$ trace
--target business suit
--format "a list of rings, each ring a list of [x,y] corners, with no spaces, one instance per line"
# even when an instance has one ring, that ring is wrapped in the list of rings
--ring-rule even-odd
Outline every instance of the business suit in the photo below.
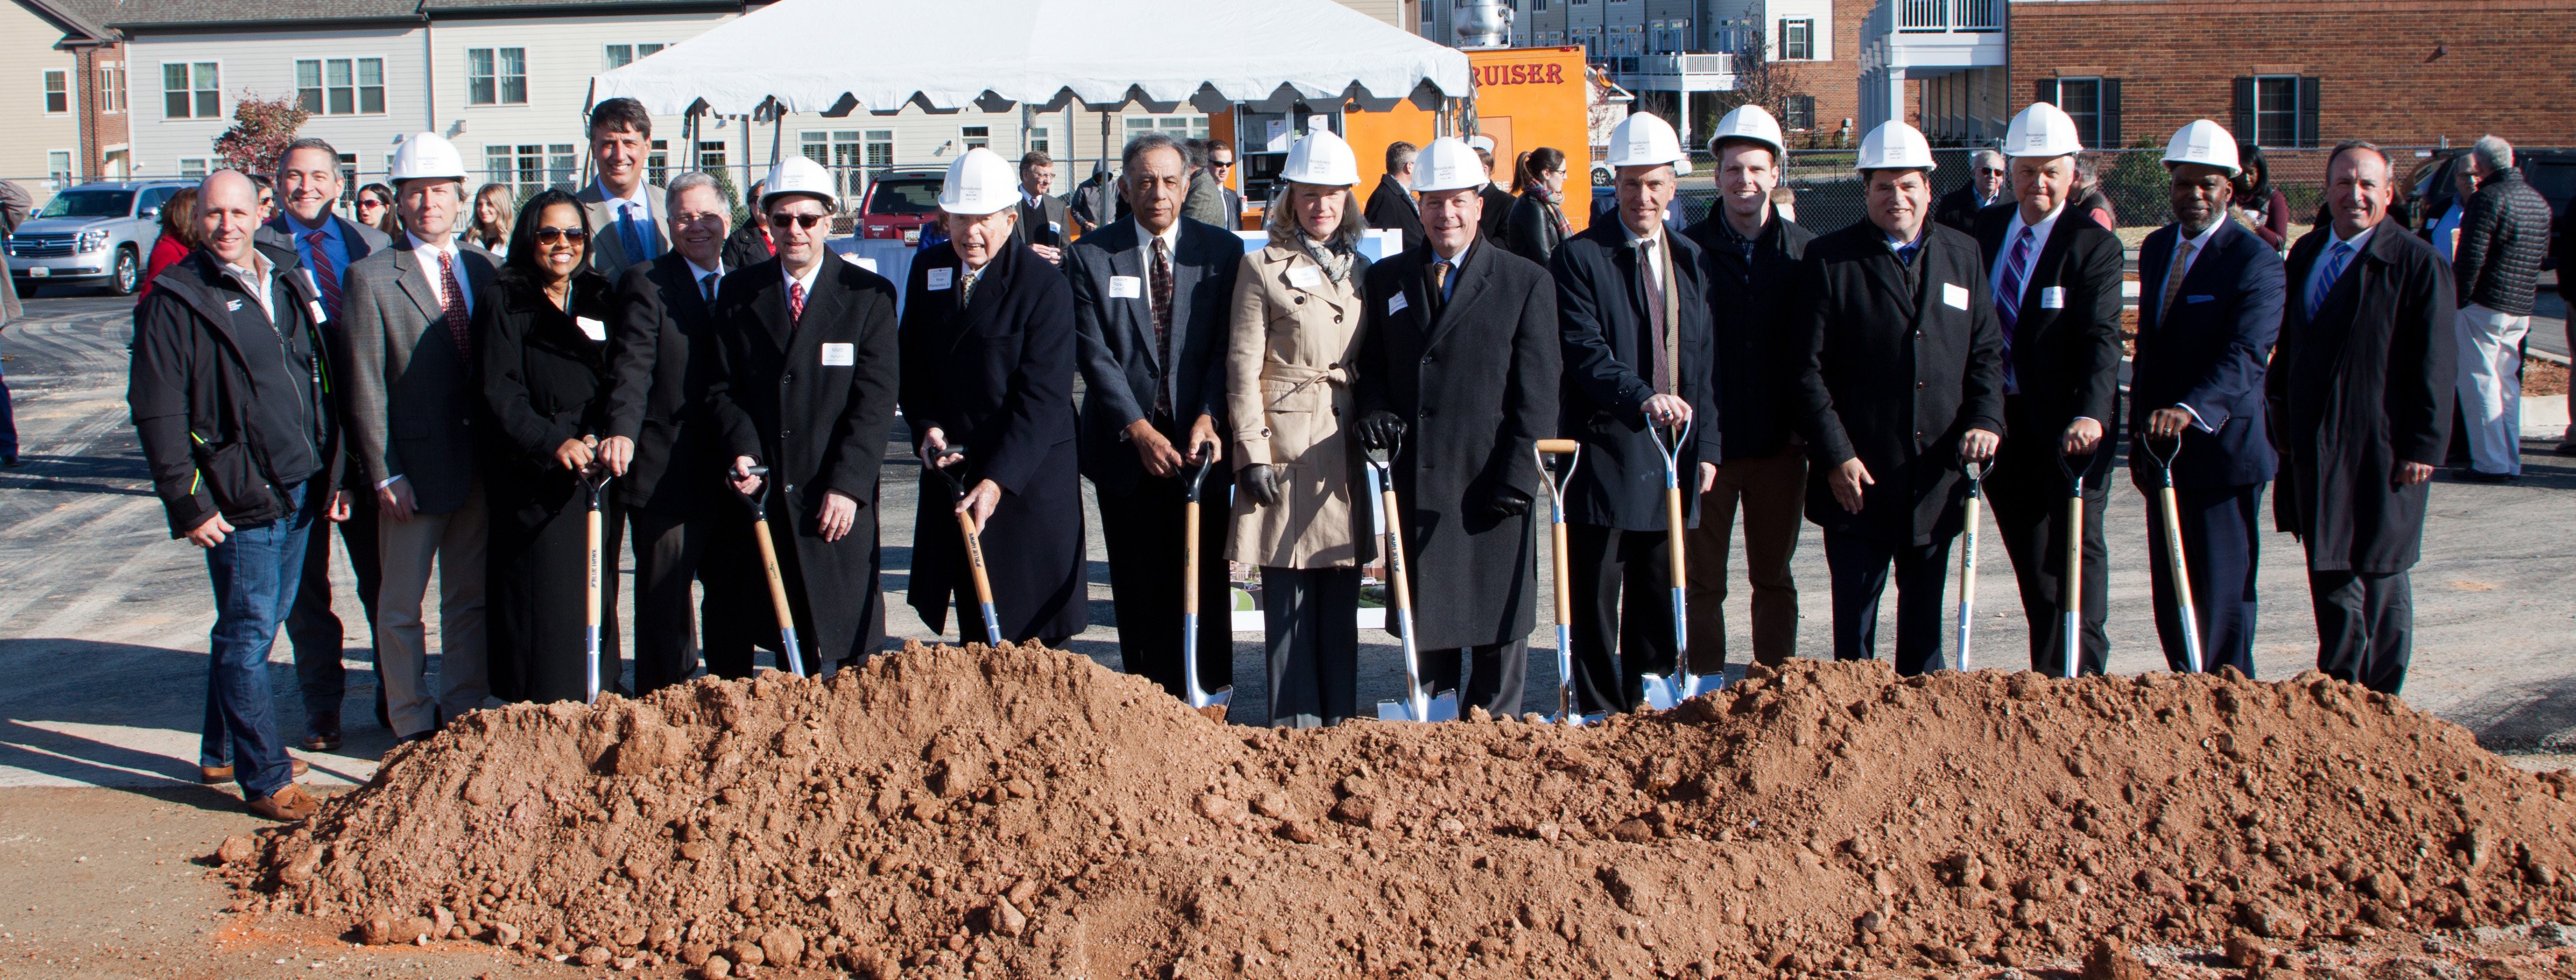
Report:
[[[1364,281],[1365,310],[1356,397],[1359,412],[1390,411],[1408,426],[1391,469],[1405,534],[1418,649],[1424,654],[1425,681],[1435,690],[1458,686],[1461,656],[1474,662],[1459,704],[1515,713],[1520,711],[1536,598],[1534,514],[1502,515],[1490,509],[1497,492],[1507,488],[1536,503],[1545,494],[1532,452],[1534,440],[1551,436],[1556,426],[1562,342],[1548,270],[1479,239],[1460,256],[1447,300],[1431,291],[1430,267],[1437,259],[1428,245],[1371,265]]]
[[[1691,407],[1694,422],[1674,464],[1682,484],[1685,528],[1698,523],[1698,463],[1717,461],[1721,453],[1705,271],[1697,244],[1664,228],[1654,242],[1640,243],[1617,221],[1600,223],[1563,243],[1551,259],[1564,369],[1557,431],[1581,444],[1581,455],[1565,489],[1573,599],[1572,644],[1576,695],[1586,713],[1621,710],[1642,700],[1642,673],[1672,674],[1679,651],[1672,606],[1665,463],[1643,411],[1646,400],[1659,393],[1678,396]],[[1640,255],[1648,247],[1662,250],[1660,263]]]
[[[1751,591],[1751,637],[1754,661],[1777,668],[1794,655],[1799,618],[1797,590],[1791,568],[1802,522],[1808,467],[1804,443],[1795,436],[1789,397],[1805,353],[1787,333],[1788,288],[1815,232],[1768,210],[1762,230],[1747,243],[1726,227],[1722,208],[1685,232],[1700,246],[1712,326],[1722,457],[1712,489],[1700,495],[1703,518],[1687,535],[1689,645],[1696,671],[1711,672],[1725,662],[1727,635],[1725,614],[1732,529],[1741,505],[1746,575]]]
[[[1482,240],[1504,246],[1509,249],[1511,244],[1510,225],[1511,214],[1519,198],[1495,184],[1489,183],[1479,190],[1481,206],[1478,237]]]
[[[768,467],[767,517],[809,675],[861,664],[885,642],[880,543],[881,467],[897,408],[899,355],[893,285],[873,272],[826,255],[819,263],[799,317],[794,315],[782,258],[729,273],[720,289],[714,313],[716,366],[707,388],[709,410],[723,445],[719,460],[747,456]],[[830,491],[852,499],[859,509],[848,531],[837,542],[823,539],[818,519]],[[746,676],[752,671],[745,647],[709,650],[710,670],[724,676]],[[917,549],[915,589],[922,586]]]
[[[1866,219],[1811,241],[1790,289],[1789,334],[1800,347],[1802,365],[1791,396],[1799,430],[1809,444],[1811,467],[1806,517],[1824,529],[1833,592],[1834,642],[1837,660],[1873,658],[1878,602],[1893,562],[1900,592],[1895,666],[1900,675],[1919,674],[1940,667],[1947,557],[1951,541],[1961,530],[1965,483],[1957,450],[1966,431],[2002,431],[2001,340],[1976,242],[1965,233],[1927,222],[1914,244],[1918,251],[1910,263],[1901,261],[1881,228]],[[1848,512],[1831,493],[1827,478],[1850,459],[1860,459],[1876,482],[1863,488],[1861,513]]]
[[[1069,250],[1063,269],[1074,299],[1076,357],[1085,383],[1080,429],[1080,469],[1094,484],[1108,556],[1124,666],[1185,697],[1181,596],[1188,464],[1170,477],[1152,477],[1124,432],[1135,421],[1147,420],[1186,458],[1190,426],[1202,415],[1213,417],[1220,444],[1227,432],[1224,371],[1230,307],[1244,254],[1240,238],[1217,227],[1181,217],[1169,261],[1172,290],[1167,341],[1158,346],[1150,236],[1131,215],[1086,236]],[[1201,680],[1210,690],[1232,682],[1231,618],[1203,614],[1198,637]],[[1230,595],[1224,555],[1231,523],[1202,517],[1197,572],[1202,600]],[[1220,460],[1203,483],[1204,499],[1221,501],[1234,467]]]
[[[300,689],[307,717],[307,748],[329,741],[338,732],[337,717],[345,692],[345,625],[332,610],[333,589],[330,582],[331,534],[320,530],[310,535],[296,600],[284,626],[293,644]],[[342,489],[347,490],[351,516],[338,524],[340,538],[348,552],[360,600],[372,630],[381,575],[376,546],[377,520],[374,495],[355,467],[347,467]],[[254,230],[253,244],[267,248],[271,257],[292,259],[297,267],[305,268],[298,240],[311,233],[282,214]],[[388,246],[390,238],[380,231],[325,213],[326,221],[334,226],[350,264]],[[307,268],[308,282],[323,300],[326,316],[323,332],[336,338],[344,332],[343,312],[346,266],[329,270],[333,289],[321,290],[323,270]]]
[[[2018,247],[2032,247],[2018,297],[1996,297],[1994,304],[2005,345],[2004,439],[1983,487],[2018,582],[2029,630],[2030,668],[2053,676],[2102,673],[2107,665],[2107,542],[2103,531],[2116,433],[2124,250],[2117,237],[2070,208],[2061,208],[2045,236],[2018,221],[2019,204],[2010,202],[1979,212],[1976,236],[1991,283],[2014,273],[2003,268]],[[2069,670],[2062,622],[2069,486],[2057,463],[2064,433],[2077,417],[2100,422],[2104,438],[2089,455],[2066,457],[2083,479],[2080,658]]]
[[[1401,231],[1402,248],[1409,251],[1423,247],[1425,236],[1419,206],[1407,188],[1393,174],[1382,174],[1379,182],[1368,198],[1363,214],[1365,221],[1372,229]],[[1503,244],[1501,239],[1492,239],[1495,244]]]
[[[589,245],[587,265],[615,283],[630,267],[669,251],[671,223],[667,210],[665,189],[648,183],[640,185],[634,195],[642,199],[651,216],[652,228],[635,228],[643,255],[628,247],[620,219],[620,209],[606,197],[602,185],[595,180],[574,195],[583,208],[593,233]]]
[[[1977,196],[1973,181],[1940,198],[1936,203],[1933,219],[1936,223],[1972,234],[1976,232],[1977,217],[1980,212],[1998,203],[2012,203],[2009,196],[1999,191],[1993,199],[1984,199]]]
[[[968,447],[958,475],[968,491],[990,478],[1003,493],[979,534],[1002,636],[1007,641],[1059,644],[1088,625],[1086,564],[1072,389],[1076,369],[1075,312],[1071,288],[1061,271],[1025,248],[1001,247],[976,277],[971,294],[955,248],[935,247],[921,251],[908,278],[901,322],[901,408],[917,452],[930,428],[939,428],[950,445]],[[954,493],[944,477],[924,469],[920,475],[909,601],[933,632],[943,632],[952,598],[959,605],[961,635],[979,642],[984,634],[958,522],[953,515]]]
[[[2152,594],[2158,634],[2171,670],[2186,670],[2185,649],[2157,492],[2164,483],[2152,451],[2170,452],[2191,595],[2195,601],[2205,671],[2231,665],[2250,678],[2256,675],[2251,651],[2256,619],[2256,577],[2260,544],[2258,510],[2263,488],[2277,469],[2263,392],[2266,363],[2279,333],[2285,292],[2280,255],[2254,234],[2222,216],[2204,244],[2199,242],[2178,284],[2168,286],[2176,266],[2177,225],[2152,232],[2140,246],[2140,310],[2131,384],[2129,461],[2133,482],[2147,495]],[[2149,445],[2144,433],[2155,410],[2185,405],[2200,423],[2183,428],[2179,444]]]
[[[2390,694],[2400,691],[2411,652],[2411,569],[2420,555],[2430,483],[2395,486],[2393,475],[2399,462],[2440,466],[2448,443],[2455,394],[2458,346],[2449,328],[2456,315],[2451,271],[2430,245],[2383,219],[2331,283],[2310,284],[2336,242],[2332,225],[2319,226],[2294,245],[2285,269],[2289,303],[2266,384],[2274,445],[2283,463],[2276,481],[2274,511],[2279,528],[2297,535],[2305,548],[2320,641],[2319,670]]]
[[[1067,202],[1061,197],[1039,196],[1035,205],[1030,204],[1024,190],[1022,200],[1018,205],[1018,219],[1013,228],[1013,237],[1025,244],[1041,245],[1063,249],[1073,234]]]
[[[471,351],[472,335],[460,346],[447,318],[450,304],[461,317],[494,300],[495,270],[486,258],[460,248],[450,260],[459,295],[444,297],[432,278],[442,275],[435,249],[413,250],[407,235],[405,246],[381,251],[351,265],[343,301],[350,358],[345,374],[350,434],[367,486],[383,487],[396,477],[409,485],[417,511],[410,521],[381,521],[378,539],[383,570],[375,631],[380,682],[386,689],[389,716],[397,737],[420,736],[439,725],[439,711],[455,717],[479,707],[487,693],[485,572],[489,517],[477,456],[476,429],[484,409]],[[427,660],[420,606],[434,558],[440,571],[441,686],[434,702],[422,685]]]
[[[635,561],[634,688],[641,694],[684,681],[695,672],[702,645],[712,658],[723,657],[735,677],[750,672],[751,645],[775,617],[753,584],[761,577],[748,527],[751,516],[719,476],[732,462],[724,456],[706,392],[718,373],[713,289],[676,250],[630,270],[618,283],[609,343],[612,383],[606,435],[634,441],[633,458],[613,489],[627,512]],[[690,594],[693,579],[705,586],[703,641]]]

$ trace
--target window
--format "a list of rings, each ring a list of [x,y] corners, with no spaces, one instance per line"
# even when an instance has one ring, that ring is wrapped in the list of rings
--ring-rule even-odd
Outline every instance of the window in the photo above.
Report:
[[[726,166],[726,143],[720,141],[700,141],[697,146],[698,152],[698,169],[712,174],[724,170]]]
[[[1550,0],[1531,0],[1530,12],[1537,13],[1547,12],[1550,8]]]
[[[1028,127],[1025,132],[1023,141],[1026,152],[1052,153],[1049,127]]]
[[[964,149],[990,148],[990,126],[968,126],[960,128],[960,136]]]
[[[69,187],[72,181],[72,153],[66,149],[47,152],[48,180],[53,190],[59,192]]]
[[[2297,110],[2298,81],[2297,77],[2259,77],[2255,80],[2254,133],[2259,146],[2294,147],[2301,146]]]
[[[576,174],[576,158],[572,144],[492,144],[485,147],[487,181],[511,186],[521,200],[549,187],[570,191]]]
[[[203,178],[209,173],[208,158],[182,158],[177,161],[178,176],[185,178]]]
[[[895,132],[891,130],[866,130],[864,136],[865,166],[872,169],[892,168],[895,160]]]
[[[650,56],[666,48],[665,44],[617,44],[604,46],[604,63],[606,68],[611,69],[622,67],[642,58]]]
[[[103,63],[100,69],[98,103],[102,113],[110,114],[121,113],[126,109],[125,70],[121,62]]]
[[[356,59],[300,60],[296,62],[299,107],[310,115],[382,114],[385,110],[383,58]]]
[[[1814,118],[1815,102],[1813,95],[1788,95],[1784,107],[1786,128],[1795,131],[1809,131],[1815,128]]]
[[[2056,103],[2074,122],[2081,145],[2088,149],[2117,149],[2120,141],[2120,80],[2103,78],[2057,78],[2037,80],[2038,100]]]
[[[1811,60],[1814,55],[1813,39],[1814,19],[1783,19],[1780,23],[1780,57],[1784,60]]]
[[[1206,138],[1209,132],[1207,117],[1203,116],[1166,117],[1133,116],[1125,118],[1126,136],[1131,139],[1149,131],[1160,131],[1177,139]]]
[[[467,59],[468,101],[470,105],[524,105],[528,102],[525,48],[475,48],[466,50]]]
[[[173,119],[198,118],[214,118],[221,115],[217,63],[164,63],[165,117]]]
[[[865,189],[865,178],[861,170],[865,154],[862,131],[808,131],[800,133],[800,151],[808,158],[823,166],[833,174],[837,194],[855,197]]]
[[[68,90],[68,72],[63,70],[49,70],[42,73],[43,83],[44,113],[49,114],[64,114],[70,111],[70,94]]]
[[[573,144],[549,144],[547,148],[548,169],[547,186],[569,192],[576,189],[574,183],[578,173],[578,162]]]
[[[354,206],[356,192],[359,186],[358,175],[358,158],[356,154],[343,153],[339,155],[339,172],[342,185],[342,192],[339,198],[340,204]]]

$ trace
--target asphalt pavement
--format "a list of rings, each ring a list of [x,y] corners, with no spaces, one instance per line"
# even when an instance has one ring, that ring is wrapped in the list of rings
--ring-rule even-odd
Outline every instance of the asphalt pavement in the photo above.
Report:
[[[26,465],[0,472],[0,808],[9,807],[11,787],[105,786],[131,790],[138,807],[182,799],[233,807],[213,792],[189,789],[204,704],[207,636],[213,617],[203,555],[172,537],[148,482],[123,400],[131,303],[118,297],[45,295],[28,302],[28,317],[0,334]],[[2438,482],[2423,563],[2414,571],[2417,631],[2407,697],[2505,751],[2560,750],[2576,739],[2576,635],[2567,628],[2576,580],[2567,492],[2576,491],[2576,462],[2549,455],[2549,440],[2527,440],[2524,481],[2504,487]],[[2144,501],[2123,477],[2110,508],[2112,671],[2129,674],[2163,667],[2149,612]],[[2262,677],[2285,678],[2313,665],[2315,637],[2298,548],[2286,534],[2265,536],[2257,662]],[[335,553],[336,609],[350,627],[347,744],[337,752],[305,755],[323,785],[365,781],[391,736],[371,722],[372,651],[344,559]],[[889,440],[882,520],[890,633],[897,638],[934,639],[906,603],[914,481],[905,446]],[[2027,637],[2006,558],[1987,524],[1973,667],[2023,668]],[[1794,571],[1801,586],[1800,656],[1828,656],[1829,609],[1819,533],[1805,526]],[[1114,670],[1120,661],[1096,510],[1090,511],[1091,626],[1069,646]],[[1258,633],[1236,634],[1236,722],[1265,723],[1262,656]],[[1363,703],[1398,696],[1403,676],[1397,644],[1386,633],[1363,635]],[[1527,711],[1547,710],[1557,677],[1545,606],[1532,645]],[[282,638],[269,660],[279,726],[290,738],[302,723],[289,646]],[[1740,568],[1727,613],[1732,676],[1739,676],[1750,649]],[[1881,643],[1893,644],[1893,595],[1882,607]],[[621,581],[631,581],[632,559],[621,554]],[[2555,340],[2564,348],[2562,304]]]

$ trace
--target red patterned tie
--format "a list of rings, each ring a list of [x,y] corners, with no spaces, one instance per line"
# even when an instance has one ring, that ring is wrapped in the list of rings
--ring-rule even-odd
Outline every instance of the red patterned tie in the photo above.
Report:
[[[312,259],[312,271],[329,318],[335,321],[341,317],[342,287],[325,244],[327,236],[323,232],[315,231],[305,235]]]
[[[802,284],[793,281],[789,283],[789,296],[791,311],[791,322],[801,323],[801,317],[805,307],[806,299],[806,291]]]
[[[461,355],[470,361],[472,352],[469,321],[463,292],[454,273],[453,256],[443,250],[439,256],[441,271],[441,284],[444,300],[444,320]]]

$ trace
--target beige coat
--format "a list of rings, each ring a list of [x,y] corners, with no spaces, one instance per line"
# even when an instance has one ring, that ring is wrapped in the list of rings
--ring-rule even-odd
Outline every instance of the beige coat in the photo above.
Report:
[[[1360,524],[1367,511],[1354,512],[1354,498],[1365,495],[1357,443],[1344,437],[1343,426],[1357,420],[1347,368],[1358,357],[1362,311],[1359,306],[1360,267],[1337,285],[1305,254],[1273,245],[1246,256],[1236,282],[1226,365],[1226,400],[1234,428],[1236,466],[1272,465],[1282,493],[1279,505],[1262,508],[1248,494],[1236,493],[1231,559],[1266,567],[1303,568],[1350,567],[1372,554]]]

